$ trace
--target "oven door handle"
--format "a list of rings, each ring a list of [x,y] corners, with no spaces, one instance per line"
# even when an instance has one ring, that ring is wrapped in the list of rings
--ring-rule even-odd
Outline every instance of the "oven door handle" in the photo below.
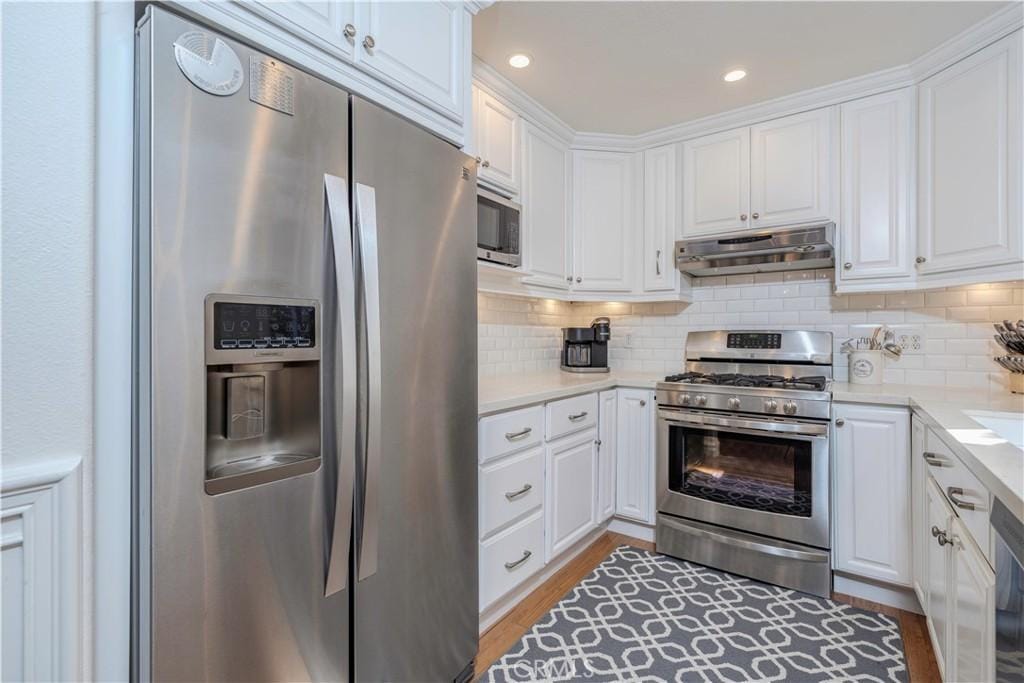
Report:
[[[715,430],[730,429],[741,431],[761,433],[773,433],[783,435],[795,435],[817,437],[828,437],[828,424],[820,424],[789,422],[775,422],[751,419],[719,417],[710,415],[679,413],[662,410],[659,414],[659,418],[671,423],[687,425]]]

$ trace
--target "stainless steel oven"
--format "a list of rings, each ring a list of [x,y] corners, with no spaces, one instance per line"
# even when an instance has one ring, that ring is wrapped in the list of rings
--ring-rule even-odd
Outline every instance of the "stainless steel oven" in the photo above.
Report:
[[[510,200],[495,193],[478,188],[477,203],[477,251],[478,259],[518,268],[522,261],[521,253],[520,226],[521,206]]]

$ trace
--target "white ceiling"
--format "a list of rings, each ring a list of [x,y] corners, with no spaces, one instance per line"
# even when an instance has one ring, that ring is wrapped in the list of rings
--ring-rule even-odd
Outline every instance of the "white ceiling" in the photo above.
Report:
[[[1008,4],[997,2],[519,2],[502,0],[474,17],[473,52],[578,131],[630,134],[645,132],[906,63]],[[522,51],[531,54],[534,63],[522,70],[508,67],[508,55]],[[749,76],[735,83],[724,83],[722,74],[737,67],[745,69]]]

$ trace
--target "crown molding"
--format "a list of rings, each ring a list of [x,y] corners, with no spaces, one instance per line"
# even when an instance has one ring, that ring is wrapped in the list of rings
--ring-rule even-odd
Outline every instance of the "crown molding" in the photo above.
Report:
[[[828,106],[915,85],[936,72],[1024,26],[1024,4],[1014,4],[991,15],[923,55],[912,62],[807,90],[639,134],[623,134],[576,131],[490,66],[474,56],[473,69],[474,79],[490,93],[528,118],[570,143],[573,149],[604,151],[635,152]]]
[[[486,9],[496,3],[498,0],[462,0],[462,5],[474,15]]]
[[[474,55],[472,68],[474,84],[498,99],[527,119],[545,129],[550,133],[567,144],[572,143],[576,134],[570,126],[490,66]]]

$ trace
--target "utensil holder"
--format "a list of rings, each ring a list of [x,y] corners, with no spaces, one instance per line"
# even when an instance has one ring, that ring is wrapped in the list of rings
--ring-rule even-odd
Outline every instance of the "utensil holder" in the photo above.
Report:
[[[852,350],[849,355],[849,382],[856,384],[865,384],[874,385],[881,384],[883,380],[883,356],[881,350]]]

